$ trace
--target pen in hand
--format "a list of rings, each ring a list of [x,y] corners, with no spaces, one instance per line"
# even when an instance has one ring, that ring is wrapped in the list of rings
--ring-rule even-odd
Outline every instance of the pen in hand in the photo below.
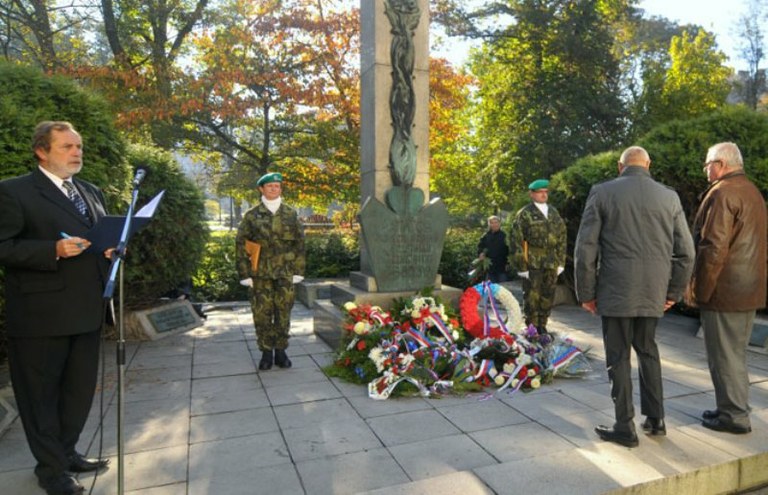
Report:
[[[60,234],[63,239],[70,239],[73,237],[62,231]],[[83,244],[78,242],[77,244],[76,242],[76,246],[81,249],[85,249],[84,248]]]

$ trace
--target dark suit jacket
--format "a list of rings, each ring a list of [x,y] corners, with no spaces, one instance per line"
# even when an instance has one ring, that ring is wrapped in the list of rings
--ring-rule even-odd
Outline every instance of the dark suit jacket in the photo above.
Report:
[[[102,254],[88,251],[76,257],[56,259],[56,242],[64,232],[72,236],[84,237],[93,223],[81,215],[72,202],[38,168],[27,175],[0,181],[0,263],[6,267],[5,287],[6,291],[7,332],[10,337],[64,336],[94,331],[100,328],[103,317],[103,289],[109,262]],[[100,190],[90,183],[75,179],[74,183],[87,204],[94,223],[106,213],[104,198]]]

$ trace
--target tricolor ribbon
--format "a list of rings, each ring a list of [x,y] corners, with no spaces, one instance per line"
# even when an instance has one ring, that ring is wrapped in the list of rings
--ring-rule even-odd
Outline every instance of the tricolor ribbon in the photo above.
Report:
[[[431,318],[440,332],[450,344],[453,344],[454,342],[450,329],[447,326],[442,320],[438,313],[436,312],[431,314]]]

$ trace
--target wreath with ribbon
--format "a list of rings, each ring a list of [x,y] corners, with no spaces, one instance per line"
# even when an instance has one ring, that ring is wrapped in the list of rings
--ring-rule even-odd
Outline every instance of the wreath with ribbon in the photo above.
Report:
[[[523,319],[519,304],[513,294],[506,288],[498,284],[486,281],[470,287],[462,294],[459,303],[460,315],[464,329],[475,338],[502,338],[516,332],[522,325]],[[506,323],[501,316],[499,309],[499,304],[503,307],[507,315]],[[490,319],[492,314],[498,326],[492,326]],[[482,316],[478,310],[478,306],[482,304],[484,308]]]

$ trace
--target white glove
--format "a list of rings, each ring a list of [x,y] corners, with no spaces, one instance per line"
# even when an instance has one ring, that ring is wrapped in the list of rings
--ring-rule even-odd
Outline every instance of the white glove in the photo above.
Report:
[[[247,279],[240,280],[240,284],[247,287],[253,287],[253,281],[251,278],[247,278]]]
[[[525,272],[517,272],[518,277],[526,279],[530,278],[529,277],[529,272],[527,271],[523,271]]]
[[[565,269],[564,267],[560,266],[558,266],[557,269],[557,276],[559,276]]]
[[[304,277],[299,275],[293,275],[292,278],[292,283],[295,284],[299,283],[304,280]]]

